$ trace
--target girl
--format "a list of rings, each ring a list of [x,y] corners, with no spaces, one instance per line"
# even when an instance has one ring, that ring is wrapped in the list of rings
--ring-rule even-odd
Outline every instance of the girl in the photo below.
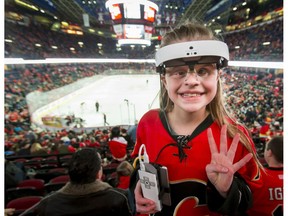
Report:
[[[246,210],[252,205],[252,191],[261,186],[260,170],[261,165],[257,159],[253,142],[249,136],[246,128],[235,120],[228,112],[224,104],[221,82],[221,68],[226,67],[229,59],[229,52],[226,44],[216,39],[210,30],[197,23],[187,23],[170,32],[166,33],[162,39],[161,47],[156,54],[156,66],[161,78],[161,89],[160,110],[149,110],[142,118],[138,124],[136,144],[132,156],[137,156],[140,145],[144,143],[151,162],[167,167],[168,171],[172,202],[171,206],[163,206],[161,212],[157,212],[154,202],[143,197],[139,180],[137,183],[134,192],[136,212],[144,214],[187,216],[208,215],[245,215]]]

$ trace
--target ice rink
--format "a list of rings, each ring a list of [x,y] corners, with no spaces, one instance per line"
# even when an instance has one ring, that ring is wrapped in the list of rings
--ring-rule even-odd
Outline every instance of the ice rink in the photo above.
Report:
[[[104,126],[104,113],[106,116],[106,121],[110,126],[119,125],[133,125],[135,120],[139,120],[145,112],[152,108],[159,108],[159,93],[160,85],[159,74],[154,75],[119,75],[105,76],[97,80],[92,84],[78,91],[78,94],[74,97],[66,100],[58,106],[50,110],[46,115],[56,116],[64,116],[73,114],[77,117],[81,117],[84,121],[83,127],[91,127]],[[95,104],[97,100],[100,106],[97,113]]]

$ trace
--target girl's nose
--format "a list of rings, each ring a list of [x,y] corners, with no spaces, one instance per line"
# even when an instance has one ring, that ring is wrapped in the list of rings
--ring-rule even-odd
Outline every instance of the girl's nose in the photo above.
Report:
[[[185,77],[185,80],[186,84],[189,80],[189,82],[193,82],[194,81],[199,82],[199,77],[196,71],[195,70],[195,69],[192,71],[191,72],[189,68]]]

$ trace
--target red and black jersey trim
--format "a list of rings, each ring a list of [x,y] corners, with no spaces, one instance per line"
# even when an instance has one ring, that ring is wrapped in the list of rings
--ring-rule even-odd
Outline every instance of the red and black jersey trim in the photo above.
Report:
[[[166,114],[164,110],[159,110],[159,116],[162,123],[164,127],[169,134],[173,139],[176,143],[170,143],[164,146],[159,152],[157,156],[155,161],[157,162],[157,160],[164,149],[169,146],[174,146],[178,148],[178,154],[174,155],[179,157],[180,162],[182,162],[187,156],[184,151],[185,147],[187,149],[191,148],[191,147],[187,145],[192,139],[201,133],[205,130],[211,125],[212,125],[214,121],[213,120],[212,115],[209,114],[203,122],[193,131],[191,135],[178,135],[174,134],[168,122]]]

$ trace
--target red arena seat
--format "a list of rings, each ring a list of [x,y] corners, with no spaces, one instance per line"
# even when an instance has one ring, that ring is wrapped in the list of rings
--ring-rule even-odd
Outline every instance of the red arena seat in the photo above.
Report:
[[[43,194],[45,189],[44,186],[45,183],[43,179],[28,179],[24,180],[18,183],[17,187],[35,187],[38,192],[39,190],[39,195],[42,195]]]
[[[7,203],[6,208],[14,208],[15,210],[14,214],[12,215],[18,215],[34,205],[40,201],[43,197],[41,196],[29,196],[25,197],[19,198],[14,199]]]
[[[5,203],[7,203],[11,201],[12,200],[23,197],[32,196],[39,196],[39,192],[35,187],[27,186],[25,187],[20,187],[10,188],[5,190]]]
[[[70,179],[69,175],[60,175],[62,176],[58,176],[50,180],[51,183],[55,183],[64,182],[65,183],[69,181]]]

